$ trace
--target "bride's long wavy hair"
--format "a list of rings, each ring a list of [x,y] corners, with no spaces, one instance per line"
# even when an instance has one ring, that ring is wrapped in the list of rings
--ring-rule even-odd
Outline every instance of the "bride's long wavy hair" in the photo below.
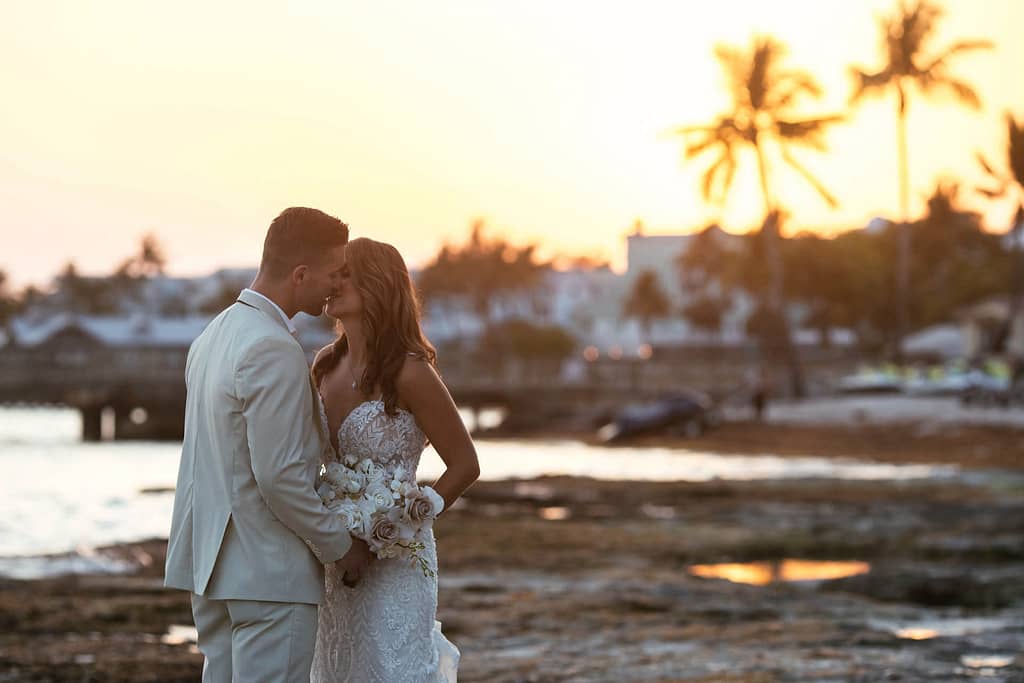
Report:
[[[358,388],[365,397],[380,386],[386,413],[392,416],[396,415],[398,399],[396,384],[397,377],[409,355],[425,361],[436,367],[436,350],[424,335],[420,324],[422,311],[416,290],[404,261],[397,249],[389,244],[365,238],[357,238],[347,243],[346,260],[353,284],[361,296],[363,307],[361,322],[366,343],[366,367],[358,382]],[[349,349],[349,341],[340,322],[337,327],[340,336],[315,361],[311,370],[315,386],[319,387],[323,378],[336,366]]]

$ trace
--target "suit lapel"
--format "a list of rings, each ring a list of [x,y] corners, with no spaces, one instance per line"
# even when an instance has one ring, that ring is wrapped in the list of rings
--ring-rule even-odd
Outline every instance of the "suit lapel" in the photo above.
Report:
[[[313,420],[315,424],[317,432],[321,435],[322,439],[327,437],[325,431],[323,421],[321,418],[321,399],[318,391],[314,384],[311,376],[308,376],[308,383],[310,388],[313,408]]]
[[[253,295],[249,290],[242,290],[236,302],[258,309],[268,317],[272,322],[291,334],[280,314],[271,304],[261,297]],[[307,372],[307,377],[312,404],[312,418],[315,430],[324,439],[328,438],[320,415],[320,399],[318,391],[312,381],[312,377]]]

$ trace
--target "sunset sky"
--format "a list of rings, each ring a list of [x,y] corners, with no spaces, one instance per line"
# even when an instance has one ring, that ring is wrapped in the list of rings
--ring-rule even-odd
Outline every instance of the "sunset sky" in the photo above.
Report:
[[[517,241],[541,240],[546,253],[597,254],[622,265],[624,235],[639,217],[651,232],[689,232],[718,217],[728,230],[745,231],[757,222],[761,205],[751,162],[746,160],[727,211],[701,202],[698,166],[683,166],[674,126],[711,120],[728,102],[712,46],[721,42],[746,45],[755,32],[771,33],[790,45],[790,64],[810,70],[827,90],[825,100],[805,106],[808,114],[844,108],[850,89],[848,65],[879,66],[876,17],[894,6],[893,0],[830,0],[610,2],[526,1],[345,2],[338,0],[259,2],[39,1],[6,4],[0,14],[0,77],[5,105],[0,109],[0,265],[18,285],[47,282],[70,259],[85,273],[109,272],[150,231],[164,243],[173,274],[202,274],[222,265],[256,265],[267,223],[288,205],[318,206],[350,223],[353,233],[393,242],[414,266],[423,263],[445,239],[461,241],[475,216]],[[991,38],[997,48],[960,58],[953,72],[978,86],[986,107],[978,114],[945,101],[911,100],[910,154],[914,212],[940,176],[978,183],[977,149],[1003,162],[1006,109],[1024,118],[1024,3],[1019,0],[949,0],[936,46],[961,38]],[[894,101],[871,100],[829,136],[830,153],[800,155],[843,202],[834,212],[789,174],[779,190],[796,226],[830,231],[861,226],[875,215],[896,215],[897,201]],[[1005,229],[1011,209],[970,197],[995,229]]]

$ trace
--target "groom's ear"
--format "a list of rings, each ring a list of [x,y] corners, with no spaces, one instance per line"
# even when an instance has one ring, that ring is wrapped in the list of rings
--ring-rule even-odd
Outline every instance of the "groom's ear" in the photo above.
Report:
[[[302,283],[308,275],[308,271],[309,269],[307,265],[299,265],[294,268],[291,273],[291,280],[293,284],[297,285]]]

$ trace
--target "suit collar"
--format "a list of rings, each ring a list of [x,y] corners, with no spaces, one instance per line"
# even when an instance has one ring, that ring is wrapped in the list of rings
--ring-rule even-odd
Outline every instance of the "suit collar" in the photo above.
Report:
[[[240,294],[237,301],[258,309],[267,315],[272,320],[287,330],[293,337],[297,335],[297,330],[294,325],[281,308],[274,302],[267,297],[251,289],[245,288]]]

